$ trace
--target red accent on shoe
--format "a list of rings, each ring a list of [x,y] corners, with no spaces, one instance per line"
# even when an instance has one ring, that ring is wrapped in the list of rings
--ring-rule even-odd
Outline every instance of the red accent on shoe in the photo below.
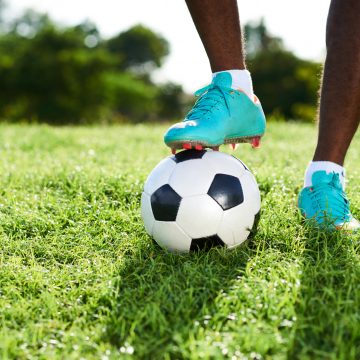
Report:
[[[192,145],[189,143],[184,143],[182,147],[184,148],[182,149],[188,150],[192,149]]]
[[[203,150],[203,146],[201,145],[195,145],[195,150],[199,150],[199,151]]]
[[[251,143],[252,147],[255,148],[259,148],[260,146],[260,138],[261,140],[260,136],[255,136],[257,137],[252,138]]]
[[[172,148],[171,151],[173,155],[175,155],[177,150],[176,148]]]

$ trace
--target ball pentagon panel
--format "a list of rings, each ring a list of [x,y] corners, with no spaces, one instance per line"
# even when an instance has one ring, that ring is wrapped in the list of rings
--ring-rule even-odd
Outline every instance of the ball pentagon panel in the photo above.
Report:
[[[175,221],[177,216],[178,210],[182,199],[169,184],[165,184],[158,189],[152,194],[150,199],[152,211],[154,216],[155,220],[162,221]]]

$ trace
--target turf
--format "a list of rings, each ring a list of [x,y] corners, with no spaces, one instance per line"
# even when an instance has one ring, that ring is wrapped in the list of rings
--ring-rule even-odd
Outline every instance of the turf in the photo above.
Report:
[[[311,156],[316,137],[315,127],[310,125],[271,123],[262,149],[255,151],[243,144],[234,154],[243,160],[256,175],[262,193],[262,215],[257,234],[253,240],[232,251],[219,249],[182,256],[170,254],[154,245],[143,229],[139,208],[142,187],[148,173],[168,152],[162,141],[163,126],[63,127],[0,125],[0,359],[9,359],[238,359],[359,359],[360,352],[360,265],[358,236],[333,235],[329,236],[302,227],[296,204],[297,194],[301,188],[304,169]],[[354,214],[360,218],[360,190],[359,175],[360,139],[357,135],[351,149],[347,162],[349,184],[348,188]]]

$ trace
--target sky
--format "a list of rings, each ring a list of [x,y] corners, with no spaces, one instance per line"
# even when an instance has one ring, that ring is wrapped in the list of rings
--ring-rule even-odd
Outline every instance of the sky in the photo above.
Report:
[[[207,58],[188,11],[184,0],[97,0],[8,0],[10,16],[19,15],[24,9],[29,8],[48,13],[54,20],[64,25],[73,25],[88,19],[94,22],[104,37],[110,37],[138,23],[146,25],[166,38],[170,44],[171,52],[163,67],[154,74],[154,79],[160,82],[173,81],[182,85],[186,91],[192,92],[207,84],[211,81],[211,72]],[[270,33],[283,39],[287,48],[293,51],[302,58],[322,61],[325,55],[325,30],[327,14],[330,0],[238,0],[241,24],[251,21],[255,21],[263,17]]]

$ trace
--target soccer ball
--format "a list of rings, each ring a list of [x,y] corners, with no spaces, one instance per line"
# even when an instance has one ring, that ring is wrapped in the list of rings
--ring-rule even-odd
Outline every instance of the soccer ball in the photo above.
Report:
[[[260,209],[260,193],[256,180],[245,164],[233,156],[217,151],[210,151],[185,150],[162,160],[153,170],[147,178],[141,200],[141,211],[146,231],[160,246],[174,252],[188,252],[193,250],[208,249],[214,246],[222,246],[230,248],[238,246],[248,238],[257,222]]]

